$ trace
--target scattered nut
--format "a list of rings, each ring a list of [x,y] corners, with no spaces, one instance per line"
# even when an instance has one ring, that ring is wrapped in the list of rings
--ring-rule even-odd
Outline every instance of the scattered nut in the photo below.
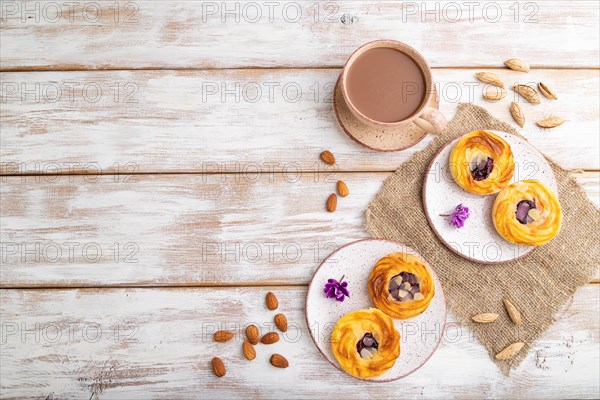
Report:
[[[522,60],[517,58],[513,58],[513,59],[506,60],[504,63],[507,67],[513,70],[524,72],[529,72],[530,68],[529,64]]]
[[[540,104],[541,100],[535,89],[531,86],[523,84],[518,84],[511,87],[512,91],[513,90],[524,98],[529,102],[533,104]]]
[[[269,310],[274,310],[278,308],[278,302],[277,298],[274,293],[270,292],[269,291],[266,295],[266,305]]]
[[[254,325],[249,325],[246,329],[246,336],[248,341],[253,345],[254,345],[258,344],[259,340],[260,333],[258,328]]]
[[[326,204],[327,211],[331,212],[335,212],[337,207],[337,197],[333,192],[328,198]]]
[[[521,314],[508,298],[504,298],[503,302],[506,309],[510,317],[514,324],[519,325],[523,324],[522,323],[522,318]]]
[[[506,95],[506,91],[500,90],[502,91],[488,91],[483,93],[482,95],[485,100],[492,101],[497,101],[504,98]]]
[[[349,190],[346,184],[341,180],[340,179],[337,183],[337,188],[338,194],[342,197],[347,197],[349,194]]]
[[[552,117],[550,118],[549,118],[537,121],[536,122],[540,127],[545,128],[553,128],[561,125],[565,122],[563,118],[557,117]]]
[[[263,344],[271,344],[275,343],[279,341],[279,334],[276,332],[269,332],[262,336],[261,340],[259,341]]]
[[[279,330],[283,332],[286,332],[288,328],[288,324],[287,319],[284,314],[279,314],[275,315],[274,320],[275,323]]]
[[[473,321],[480,323],[489,323],[494,322],[498,318],[498,314],[492,313],[483,313],[475,315],[472,318]]]
[[[288,360],[286,358],[279,354],[273,354],[270,359],[270,363],[275,367],[280,368],[288,368],[289,366]]]
[[[480,73],[476,73],[476,77],[481,81],[504,89],[504,84],[500,78],[496,74],[489,72],[478,72]]]
[[[541,93],[547,98],[554,100],[558,100],[556,95],[547,85],[542,82],[538,82],[538,88]]]
[[[221,331],[217,331],[214,335],[214,340],[217,342],[226,342],[230,340],[234,337],[234,333],[226,330],[219,330]]]
[[[246,359],[250,360],[250,361],[255,359],[256,357],[256,351],[254,347],[248,340],[244,340],[244,341],[242,345],[242,350],[244,355]]]
[[[520,352],[524,345],[524,343],[522,342],[518,342],[510,345],[496,355],[495,358],[499,360],[505,360],[513,358],[516,355]]]
[[[513,102],[511,102],[510,111],[512,116],[515,121],[521,127],[523,127],[525,123],[525,117],[523,112],[521,108],[517,103]]]
[[[320,157],[324,163],[331,165],[335,164],[336,161],[334,156],[330,151],[326,150],[320,154]]]
[[[226,370],[225,366],[223,362],[220,358],[216,357],[215,356],[212,360],[212,366],[214,374],[218,377],[222,377],[226,375]]]

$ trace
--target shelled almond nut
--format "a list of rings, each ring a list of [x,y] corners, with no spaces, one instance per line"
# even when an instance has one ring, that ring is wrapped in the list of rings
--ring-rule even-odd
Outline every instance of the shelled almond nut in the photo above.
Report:
[[[483,313],[475,315],[472,318],[473,321],[480,323],[489,323],[493,322],[498,318],[498,314],[492,313]]]
[[[346,183],[341,180],[340,179],[337,183],[337,188],[338,194],[342,197],[347,197],[349,194],[349,190],[346,184]]]
[[[513,358],[516,355],[520,352],[524,345],[524,343],[522,342],[518,342],[512,344],[508,346],[503,350],[497,354],[496,354],[495,358],[499,360],[505,360]]]
[[[234,337],[234,333],[226,330],[219,330],[221,331],[217,331],[214,335],[214,340],[217,342],[226,342],[230,340]]]
[[[516,71],[526,72],[530,72],[530,68],[529,64],[522,60],[517,58],[513,58],[505,61],[504,64],[509,68]]]
[[[248,341],[253,345],[254,345],[258,344],[260,335],[259,328],[254,325],[249,325],[246,329],[246,336]]]
[[[242,345],[242,350],[244,355],[246,359],[250,360],[254,360],[256,357],[256,351],[254,347],[248,340],[244,340],[243,344]]]
[[[333,192],[328,198],[326,204],[327,211],[331,212],[335,212],[337,207],[337,197]]]
[[[214,374],[218,377],[222,377],[226,375],[226,370],[225,366],[223,362],[220,358],[216,357],[215,356],[212,360],[212,366]]]
[[[330,151],[326,150],[321,153],[320,157],[322,160],[324,162],[329,165],[331,165],[335,164],[336,161],[334,156]]]
[[[263,344],[271,344],[275,343],[279,341],[279,334],[276,332],[269,332],[262,336],[261,340],[259,341]]]
[[[270,363],[275,367],[280,368],[288,368],[289,366],[288,360],[286,358],[279,354],[273,354],[270,359]]]
[[[288,328],[288,324],[287,319],[284,314],[279,314],[275,315],[274,320],[275,324],[281,332],[286,332]]]
[[[269,310],[274,310],[278,308],[278,302],[277,298],[274,293],[270,292],[269,291],[266,295],[266,305]]]

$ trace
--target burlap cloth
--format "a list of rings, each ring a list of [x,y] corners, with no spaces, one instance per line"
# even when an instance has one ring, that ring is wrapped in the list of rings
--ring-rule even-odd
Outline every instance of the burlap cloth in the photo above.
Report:
[[[432,265],[441,281],[449,308],[460,324],[473,330],[492,357],[511,343],[521,341],[526,344],[522,351],[510,361],[495,361],[506,374],[523,360],[536,339],[559,317],[558,313],[579,286],[589,283],[593,278],[600,263],[600,212],[568,172],[549,159],[558,184],[560,202],[564,215],[562,230],[550,243],[517,260],[498,265],[483,265],[465,259],[448,250],[429,227],[422,205],[422,185],[429,163],[440,147],[458,135],[478,129],[491,129],[517,134],[511,126],[494,118],[483,108],[469,104],[459,104],[457,113],[444,132],[422,151],[416,154],[388,178],[366,211],[366,229],[373,237],[390,239],[404,243],[417,251]],[[508,296],[523,315],[523,325],[513,325],[501,301]],[[501,316],[492,324],[477,324],[471,321],[473,314],[493,311]]]

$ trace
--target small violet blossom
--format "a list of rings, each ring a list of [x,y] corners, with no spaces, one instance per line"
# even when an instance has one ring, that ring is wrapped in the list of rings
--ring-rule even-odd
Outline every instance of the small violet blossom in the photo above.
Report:
[[[339,302],[343,302],[345,297],[350,297],[349,292],[347,288],[348,282],[343,281],[344,277],[343,275],[340,281],[333,279],[328,279],[328,280],[324,287],[324,292],[327,298],[335,298]]]
[[[463,228],[465,221],[469,218],[470,214],[469,208],[462,205],[464,204],[460,204],[456,206],[454,213],[448,214],[442,214],[441,216],[449,217],[449,221],[457,228]]]

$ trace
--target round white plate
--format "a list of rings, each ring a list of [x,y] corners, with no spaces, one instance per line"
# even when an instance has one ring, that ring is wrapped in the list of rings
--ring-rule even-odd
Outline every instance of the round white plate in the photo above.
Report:
[[[502,263],[522,257],[534,250],[534,246],[519,245],[508,242],[497,233],[492,220],[492,207],[497,194],[483,196],[469,193],[456,184],[449,169],[449,156],[459,137],[442,147],[430,164],[423,186],[423,200],[425,213],[432,229],[440,239],[450,250],[468,259],[485,264],[493,264]],[[556,181],[551,167],[542,154],[525,140],[509,133],[494,131],[490,131],[507,141],[511,147],[515,162],[515,171],[511,183],[527,179],[542,181],[558,194]],[[463,228],[455,228],[443,214],[450,214],[460,202],[469,208],[470,214]]]
[[[306,300],[306,318],[310,333],[317,347],[326,359],[337,368],[343,371],[333,354],[330,342],[333,329],[337,321],[346,314],[352,311],[374,307],[369,295],[367,285],[371,270],[378,260],[390,253],[399,252],[418,254],[405,245],[395,242],[376,239],[366,239],[343,246],[325,259],[314,275],[309,287]],[[418,369],[429,359],[436,349],[443,336],[446,318],[446,303],[441,285],[432,268],[432,272],[435,288],[435,294],[428,308],[423,314],[408,320],[394,320],[395,327],[400,333],[401,353],[394,366],[384,374],[367,381],[384,382],[395,380],[408,375]],[[339,279],[344,275],[351,296],[342,302],[326,297],[323,288],[329,278]]]

